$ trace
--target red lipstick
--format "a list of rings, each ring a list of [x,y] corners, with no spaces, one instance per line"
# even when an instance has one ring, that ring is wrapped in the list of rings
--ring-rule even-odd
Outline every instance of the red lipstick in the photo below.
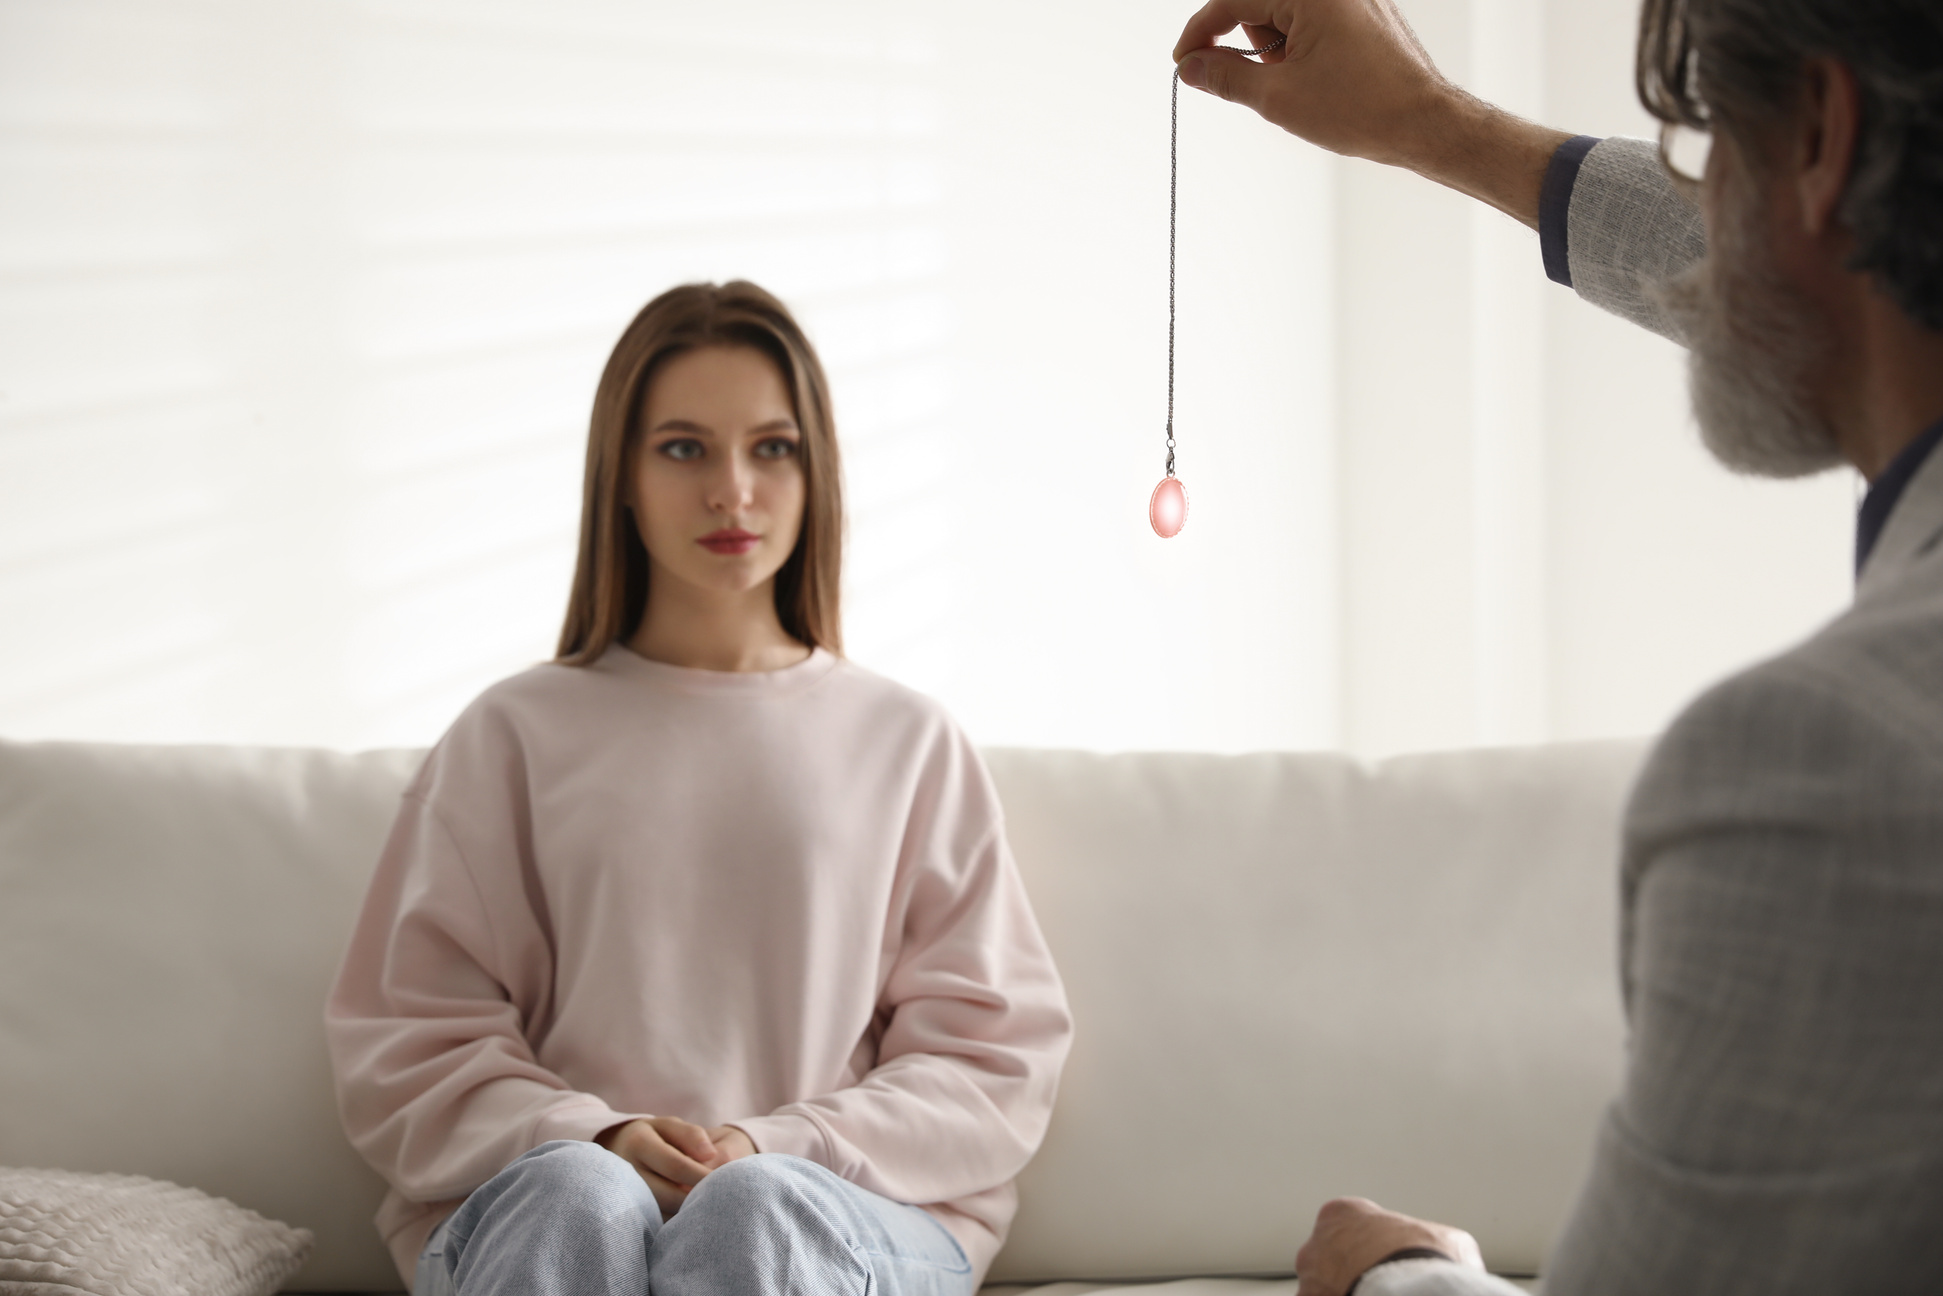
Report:
[[[745,554],[754,549],[760,541],[760,536],[737,528],[724,528],[699,538],[698,543],[716,554],[729,556]]]

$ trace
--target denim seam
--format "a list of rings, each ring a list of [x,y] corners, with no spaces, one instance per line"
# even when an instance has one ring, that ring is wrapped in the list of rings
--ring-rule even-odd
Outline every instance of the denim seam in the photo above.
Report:
[[[900,1264],[915,1265],[939,1270],[950,1273],[969,1273],[972,1269],[967,1261],[955,1265],[941,1263],[921,1258],[875,1250],[868,1247],[859,1246],[854,1248],[860,1254],[892,1261]]]

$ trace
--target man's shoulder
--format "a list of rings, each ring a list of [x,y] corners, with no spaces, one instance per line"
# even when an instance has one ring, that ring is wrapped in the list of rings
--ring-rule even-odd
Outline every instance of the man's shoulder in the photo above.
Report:
[[[1796,647],[1722,681],[1702,694],[1677,718],[1657,744],[1635,790],[1628,826],[1649,831],[1664,816],[1777,814],[1804,817],[1867,815],[1916,798],[1933,806],[1933,815],[1943,822],[1943,581],[1898,599],[1852,608]]]

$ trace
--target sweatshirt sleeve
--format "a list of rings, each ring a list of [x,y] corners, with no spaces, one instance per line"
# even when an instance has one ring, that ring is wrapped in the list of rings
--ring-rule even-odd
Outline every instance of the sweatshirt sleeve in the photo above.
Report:
[[[977,753],[957,731],[947,729],[923,770],[910,814],[886,943],[891,952],[877,1007],[881,1031],[874,1063],[856,1084],[738,1122],[762,1151],[801,1154],[870,1191],[911,1204],[948,1203],[1004,1186],[1023,1169],[1043,1139],[1073,1028],[1062,985],[1006,843],[997,793]]]
[[[545,932],[534,912],[523,783],[513,737],[477,715],[464,717],[434,752],[404,800],[374,876],[326,1010],[326,1032],[342,1120],[352,1144],[404,1198],[424,1203],[463,1197],[521,1154],[553,1138],[587,1139],[633,1114],[613,1112],[599,1097],[575,1091],[537,1062],[526,1032],[549,1008],[551,975]]]

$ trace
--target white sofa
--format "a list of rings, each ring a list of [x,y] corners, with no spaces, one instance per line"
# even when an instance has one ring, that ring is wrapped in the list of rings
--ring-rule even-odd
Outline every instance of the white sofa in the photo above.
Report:
[[[1285,1274],[1317,1205],[1350,1192],[1470,1227],[1496,1270],[1532,1274],[1570,1206],[1600,1110],[1615,1089],[1623,1053],[1613,945],[1617,818],[1642,747],[1611,743],[1414,756],[1369,766],[1335,755],[1105,755],[990,750],[1018,858],[1072,995],[1078,1035],[1046,1146],[1021,1180],[1022,1207],[994,1284]],[[317,1250],[290,1290],[389,1291],[401,1285],[369,1222],[382,1188],[339,1133],[320,1025],[321,1002],[397,797],[420,753],[0,743],[0,1164],[134,1172],[197,1186],[316,1233]]]

